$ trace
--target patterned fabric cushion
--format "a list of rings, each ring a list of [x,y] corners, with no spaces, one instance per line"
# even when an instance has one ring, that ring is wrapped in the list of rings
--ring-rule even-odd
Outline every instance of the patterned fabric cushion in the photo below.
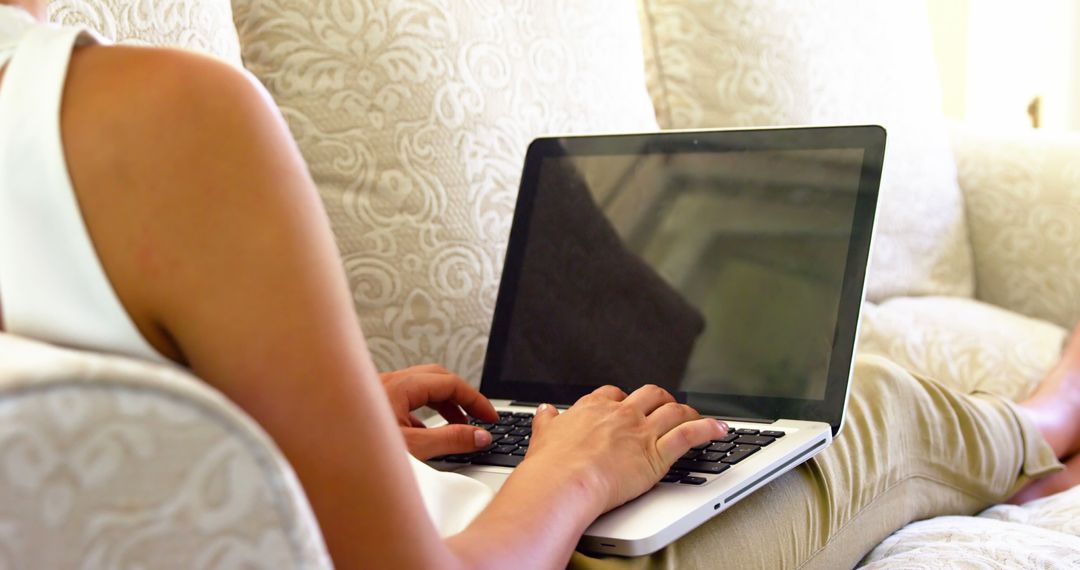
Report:
[[[966,128],[955,128],[953,133],[961,186],[965,193],[977,280],[977,296],[982,300],[1070,328],[1080,320],[1080,159],[1080,135],[1037,132],[988,133]]]
[[[51,21],[66,25],[86,27],[115,42],[122,43],[178,47],[195,50],[214,55],[237,66],[241,66],[239,44],[232,20],[232,11],[228,0],[164,0],[146,1],[124,0],[51,0],[48,5],[49,17]]]
[[[622,0],[520,2],[428,0],[406,2],[359,0],[297,2],[282,0],[234,0],[234,9],[246,65],[264,82],[282,110],[317,182],[333,225],[364,330],[378,367],[383,370],[430,361],[438,362],[475,381],[479,376],[524,154],[528,141],[541,133],[656,129],[644,81],[639,29],[633,4]]]
[[[878,123],[888,128],[888,138],[874,255],[869,281],[868,299],[876,301],[899,295],[973,295],[973,271],[962,202],[942,112],[924,3],[817,0],[794,2],[783,0],[639,0],[644,24],[649,85],[662,128],[729,127],[763,125]]]
[[[1069,490],[1021,506],[999,505],[989,508],[977,517],[941,517],[908,525],[885,540],[864,559],[865,568],[941,569],[952,568],[1080,568],[1080,486]]]
[[[264,432],[219,393],[178,370],[127,359],[60,349],[0,333],[0,509],[0,568],[330,568],[329,560],[316,522],[293,471]]]
[[[1054,324],[1026,317],[977,301],[959,298],[927,297],[923,298],[894,298],[880,305],[865,305],[860,332],[859,352],[883,355],[907,369],[939,381],[963,392],[986,391],[1017,401],[1027,395],[1059,360],[1067,330]]]

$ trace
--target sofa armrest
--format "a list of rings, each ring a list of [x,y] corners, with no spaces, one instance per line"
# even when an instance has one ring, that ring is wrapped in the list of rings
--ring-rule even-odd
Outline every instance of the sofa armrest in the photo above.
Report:
[[[1080,134],[1049,133],[1041,131],[995,132],[978,130],[955,124],[952,130],[960,186],[964,194],[975,265],[977,299],[1070,328],[1080,319]]]
[[[330,568],[330,563],[317,524],[294,473],[268,436],[224,396],[181,370],[127,359],[62,349],[0,333],[0,568],[148,567],[202,568],[211,567]]]

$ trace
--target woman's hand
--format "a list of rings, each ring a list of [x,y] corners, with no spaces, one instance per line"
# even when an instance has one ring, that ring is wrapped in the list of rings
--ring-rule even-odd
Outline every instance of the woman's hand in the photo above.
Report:
[[[415,457],[423,461],[441,455],[473,452],[488,446],[492,440],[490,433],[478,427],[468,425],[466,414],[491,423],[498,421],[498,414],[490,402],[463,379],[438,365],[428,364],[380,374],[381,380],[410,452]],[[428,428],[411,412],[425,405],[435,409],[449,424],[436,428]]]
[[[654,385],[647,385],[628,395],[615,386],[604,386],[583,397],[561,415],[552,405],[540,405],[534,418],[532,440],[525,462],[545,466],[578,476],[594,492],[601,514],[634,498],[654,486],[675,461],[692,447],[727,434],[727,425],[717,419],[703,418],[691,407],[677,403],[670,393]]]

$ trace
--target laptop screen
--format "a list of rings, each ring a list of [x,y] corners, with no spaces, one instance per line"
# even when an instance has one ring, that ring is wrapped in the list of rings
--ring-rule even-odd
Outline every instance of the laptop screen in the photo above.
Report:
[[[658,384],[707,413],[732,417],[780,417],[795,402],[826,403],[832,371],[841,370],[846,384],[854,341],[852,315],[858,316],[873,207],[867,208],[867,194],[876,195],[877,174],[868,189],[864,183],[869,148],[857,140],[838,145],[834,135],[809,145],[791,140],[791,132],[805,137],[810,129],[708,133],[543,139],[531,148],[518,208],[513,230],[484,379],[485,394],[495,385],[514,389],[513,399],[532,399],[522,391],[564,404],[601,384],[616,384],[628,392],[646,383]]]

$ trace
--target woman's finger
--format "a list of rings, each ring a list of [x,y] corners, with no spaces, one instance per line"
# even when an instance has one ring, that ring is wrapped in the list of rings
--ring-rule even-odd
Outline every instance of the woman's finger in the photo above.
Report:
[[[540,433],[551,420],[559,415],[559,410],[552,405],[544,403],[539,406],[535,412],[532,424],[532,429],[533,437]]]
[[[651,384],[640,387],[624,399],[622,404],[632,406],[644,415],[648,416],[655,410],[661,406],[671,402],[675,402],[675,398],[667,391],[655,385]]]
[[[484,448],[492,442],[492,437],[490,433],[478,427],[459,424],[452,424],[434,428],[406,428],[402,430],[410,453],[418,459],[425,460],[442,455],[471,453]]]
[[[462,410],[457,404],[450,402],[440,402],[438,403],[430,403],[427,405],[436,411],[450,424],[457,424],[468,423],[468,418]]]
[[[604,385],[594,390],[584,397],[595,397],[617,401],[622,401],[628,396],[625,392],[619,388],[613,385]]]
[[[713,418],[702,418],[680,424],[660,437],[657,442],[657,449],[666,467],[671,465],[691,448],[714,439],[718,439],[727,433],[727,425],[720,421]]]
[[[498,421],[498,414],[488,399],[463,379],[455,375],[439,373],[416,373],[404,379],[402,385],[410,411],[426,404],[434,408],[441,403],[449,403],[460,407],[471,416],[490,421]]]
[[[701,417],[699,413],[689,406],[675,402],[669,402],[662,405],[646,417],[646,423],[654,435],[658,438],[667,433],[679,425],[686,422],[695,420]]]

